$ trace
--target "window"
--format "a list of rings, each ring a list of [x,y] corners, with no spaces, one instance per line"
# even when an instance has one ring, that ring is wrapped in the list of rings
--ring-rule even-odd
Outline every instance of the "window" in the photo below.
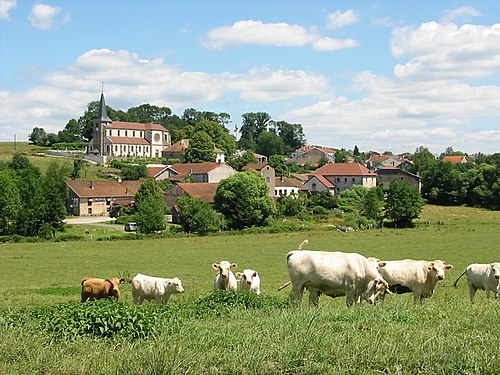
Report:
[[[88,199],[88,206],[91,206],[93,202],[93,200],[92,199]]]
[[[340,182],[340,178],[337,177],[336,180],[336,182]]]
[[[126,129],[125,131],[125,136],[126,138],[128,133]]]
[[[91,215],[92,213],[92,208],[88,208],[88,214]]]
[[[354,183],[355,182],[355,178],[352,178],[352,182]]]
[[[347,182],[348,179],[346,178],[344,178],[344,182]]]
[[[117,130],[117,136],[120,136],[120,130]]]
[[[312,191],[316,191],[317,186],[316,183],[313,183],[312,186]]]
[[[135,131],[133,131],[132,136],[135,137]]]

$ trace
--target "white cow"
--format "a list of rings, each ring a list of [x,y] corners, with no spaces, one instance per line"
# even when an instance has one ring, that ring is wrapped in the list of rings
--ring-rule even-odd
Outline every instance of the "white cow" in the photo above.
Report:
[[[309,289],[309,302],[317,306],[320,293],[333,297],[345,295],[347,306],[351,306],[355,302],[360,302],[363,297],[371,303],[375,303],[376,299],[385,292],[388,286],[374,266],[362,255],[355,253],[298,250],[287,253],[287,260],[288,272],[292,288],[293,297],[296,303],[301,303],[304,288]]]
[[[240,279],[240,290],[252,292],[260,296],[260,278],[258,272],[254,270],[250,269],[246,269],[242,272],[237,272],[236,277]]]
[[[378,269],[381,275],[390,285],[389,291],[393,293],[400,294],[409,292],[413,292],[414,302],[421,301],[425,298],[430,297],[435,291],[438,282],[445,279],[445,271],[453,268],[452,264],[446,264],[442,260],[428,261],[423,261],[407,259],[408,260],[389,261],[385,261],[385,266]]]
[[[184,293],[181,280],[176,277],[172,279],[147,276],[138,273],[132,280],[132,291],[133,303],[141,305],[146,300],[154,300],[159,304],[166,304],[172,294],[177,294]]]
[[[220,290],[229,291],[237,291],[237,281],[232,269],[237,267],[237,263],[231,263],[228,261],[223,260],[218,263],[213,263],[212,266],[214,269],[218,271],[214,281],[214,290],[216,291]]]
[[[463,275],[466,275],[469,289],[470,302],[474,302],[474,297],[477,290],[485,290],[488,299],[490,296],[490,291],[494,291],[496,300],[500,295],[500,262],[488,264],[470,264],[465,270],[457,279],[454,284],[455,288],[459,280]]]

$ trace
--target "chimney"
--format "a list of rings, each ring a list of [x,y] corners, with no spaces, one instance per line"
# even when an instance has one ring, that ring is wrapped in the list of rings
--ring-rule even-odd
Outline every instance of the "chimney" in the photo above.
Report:
[[[89,187],[92,189],[94,189],[94,182],[95,181],[91,180],[89,182]]]

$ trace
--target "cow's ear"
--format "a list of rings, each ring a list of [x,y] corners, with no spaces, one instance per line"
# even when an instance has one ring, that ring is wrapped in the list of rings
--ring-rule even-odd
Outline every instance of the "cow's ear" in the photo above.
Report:
[[[237,264],[236,263],[232,263],[231,266],[231,268],[237,268]]]
[[[449,264],[446,264],[445,266],[445,270],[449,270],[453,269],[453,265]]]
[[[257,272],[256,271],[253,273],[253,277],[257,277]]]
[[[122,277],[119,281],[119,284],[124,284],[125,283],[125,279],[123,278]]]
[[[217,263],[213,263],[212,265],[213,269],[218,270],[219,268],[219,264]]]
[[[429,271],[432,271],[434,268],[434,262],[430,262],[427,268],[428,268]]]
[[[493,270],[495,267],[495,263],[491,263],[490,265]],[[86,279],[82,280],[82,284],[83,282],[83,281]]]
[[[243,275],[243,274],[244,273],[238,272],[235,274],[237,278],[241,278]]]
[[[378,262],[378,266],[381,268],[386,266],[386,262],[380,261]]]

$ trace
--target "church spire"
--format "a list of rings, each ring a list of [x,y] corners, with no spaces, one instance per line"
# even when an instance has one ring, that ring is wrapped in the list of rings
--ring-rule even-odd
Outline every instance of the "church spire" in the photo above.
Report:
[[[106,107],[104,96],[104,94],[102,91],[100,99],[98,116],[96,120],[100,122],[112,122],[112,120],[108,117]]]

